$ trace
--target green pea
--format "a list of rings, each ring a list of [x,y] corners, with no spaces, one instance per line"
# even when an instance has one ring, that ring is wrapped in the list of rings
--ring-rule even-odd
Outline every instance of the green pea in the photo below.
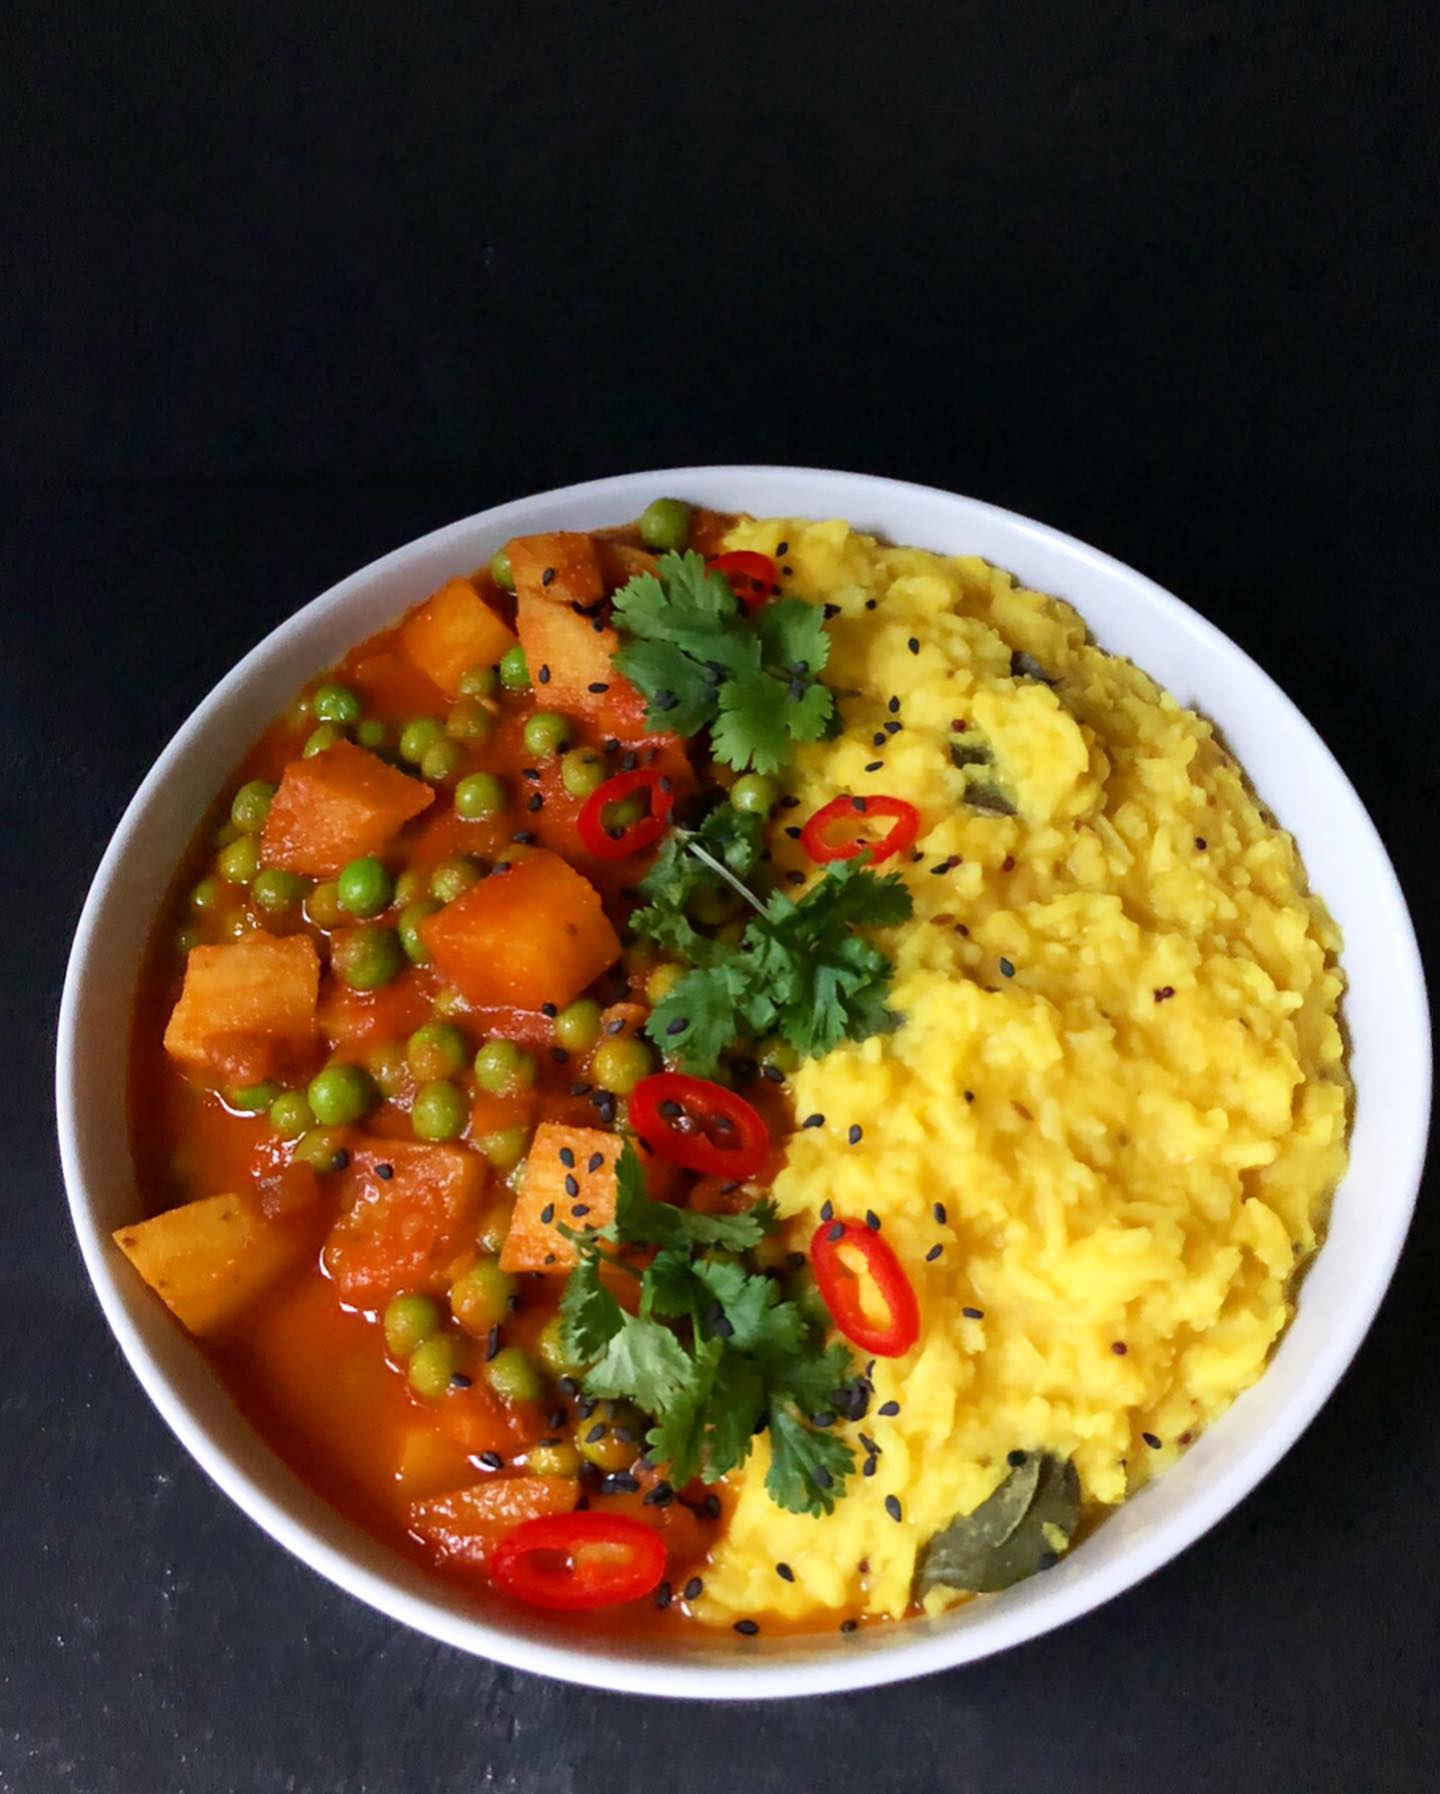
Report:
[[[378,752],[388,748],[392,736],[389,726],[378,719],[370,718],[362,721],[355,727],[355,737],[360,746],[373,752]]]
[[[496,1259],[501,1253],[513,1220],[514,1204],[501,1202],[486,1209],[477,1231],[477,1243],[481,1251]]]
[[[497,688],[498,676],[494,665],[476,664],[462,674],[458,687],[460,698],[479,698],[492,696]]]
[[[241,885],[248,884],[254,877],[259,869],[259,846],[254,836],[241,835],[221,850],[217,863],[221,876],[228,882]]]
[[[554,1029],[557,1044],[572,1053],[585,1052],[600,1039],[602,1011],[599,1004],[592,999],[582,998],[569,1005],[555,1018]]]
[[[559,1440],[553,1443],[543,1440],[530,1447],[526,1457],[527,1472],[534,1476],[573,1477],[579,1473],[581,1461],[577,1448],[567,1441]]]
[[[305,1094],[318,1123],[327,1127],[347,1126],[362,1120],[374,1106],[377,1093],[373,1080],[364,1068],[356,1064],[338,1063],[326,1067],[312,1079]]]
[[[587,797],[605,781],[606,769],[602,756],[593,748],[577,748],[565,754],[560,767],[562,784],[569,795],[576,797]]]
[[[591,1061],[591,1076],[597,1085],[618,1095],[626,1096],[632,1093],[640,1081],[654,1071],[654,1055],[643,1041],[633,1037],[607,1040],[597,1047]]]
[[[230,820],[243,834],[257,834],[263,829],[276,788],[264,780],[253,780],[240,787],[231,803]]]
[[[392,982],[404,967],[405,957],[397,936],[393,930],[371,926],[365,926],[337,934],[331,942],[331,968],[343,982],[356,989],[367,990],[379,988]]]
[[[328,681],[315,690],[312,699],[312,712],[319,722],[353,726],[361,717],[362,707],[358,694],[349,687]]]
[[[775,781],[766,775],[749,773],[736,780],[729,793],[729,801],[732,807],[741,812],[768,815],[774,806],[779,794]]]
[[[373,857],[364,857],[350,862],[343,868],[337,881],[338,902],[350,915],[367,919],[378,915],[388,907],[393,897],[393,880],[381,861]]]
[[[279,1094],[270,1105],[269,1120],[276,1133],[283,1139],[293,1139],[315,1126],[316,1118],[305,1096],[296,1090]]]
[[[528,1088],[534,1084],[538,1069],[535,1059],[510,1040],[497,1038],[487,1041],[479,1050],[475,1058],[474,1071],[477,1084],[488,1093],[499,1095],[511,1095]]]
[[[687,914],[704,927],[718,927],[736,915],[743,901],[739,896],[728,887],[714,881],[696,887],[686,904]]]
[[[542,1362],[554,1377],[566,1375],[579,1376],[587,1366],[572,1353],[568,1343],[564,1323],[559,1315],[552,1315],[542,1329],[537,1341],[537,1350]]]
[[[444,784],[454,777],[464,759],[463,751],[457,743],[447,737],[432,743],[422,755],[419,765],[422,776],[431,783]]]
[[[302,694],[292,704],[286,714],[285,723],[291,729],[297,731],[307,726],[313,718],[313,706],[309,696]]]
[[[382,1324],[387,1348],[395,1358],[408,1358],[420,1346],[439,1332],[441,1321],[440,1310],[435,1302],[422,1294],[403,1292],[393,1297],[383,1311]]]
[[[501,1399],[510,1403],[539,1402],[544,1396],[544,1381],[538,1369],[525,1351],[517,1346],[506,1346],[485,1363],[484,1374],[490,1386]]]
[[[421,1343],[411,1355],[408,1366],[408,1379],[413,1390],[424,1399],[438,1401],[445,1395],[458,1368],[459,1360],[459,1344],[450,1334],[439,1333]]]
[[[648,806],[645,795],[640,792],[632,792],[624,797],[605,805],[601,817],[602,826],[608,831],[622,830],[641,820],[647,813]]]
[[[468,1116],[467,1104],[463,1093],[457,1085],[444,1079],[422,1084],[416,1093],[411,1108],[411,1129],[418,1138],[433,1142],[441,1142],[455,1139],[463,1132]]]
[[[518,644],[506,651],[500,660],[498,670],[500,682],[507,691],[522,692],[530,688],[530,676],[524,648]]]
[[[224,848],[239,837],[242,832],[233,822],[228,820],[217,828],[214,834],[214,843],[217,849]]]
[[[277,868],[267,868],[257,873],[251,884],[251,895],[256,904],[270,915],[282,914],[296,907],[305,894],[305,881],[296,874]]]
[[[393,902],[402,907],[414,903],[427,895],[429,883],[429,869],[416,866],[408,866],[396,877]]]
[[[406,1049],[409,1068],[417,1080],[423,1083],[457,1076],[463,1069],[468,1053],[465,1037],[454,1024],[442,1021],[433,1021],[423,1024],[410,1035]]]
[[[346,739],[344,729],[338,725],[330,723],[321,723],[308,737],[302,749],[302,757],[313,757]]]
[[[433,899],[425,898],[406,906],[397,917],[396,931],[405,954],[414,965],[427,965],[431,963],[431,955],[420,931],[420,924],[440,909],[441,905]]]
[[[442,904],[454,901],[479,882],[481,875],[480,867],[471,858],[456,855],[438,862],[432,870],[429,883],[429,894]]]
[[[689,543],[693,508],[683,500],[662,497],[651,502],[642,513],[639,522],[640,535],[647,548],[660,552],[684,550]]]
[[[386,1098],[393,1100],[403,1096],[411,1089],[412,1084],[405,1049],[398,1041],[386,1041],[375,1046],[367,1056],[367,1067],[377,1087]]]
[[[495,1257],[485,1256],[477,1259],[450,1288],[450,1308],[460,1324],[477,1337],[483,1337],[494,1326],[503,1322],[509,1313],[516,1289],[516,1279],[501,1269]]]
[[[489,772],[476,772],[461,780],[455,789],[454,802],[456,813],[464,820],[481,820],[500,813],[505,809],[507,802],[506,788],[499,778]]]
[[[490,558],[489,569],[491,577],[503,590],[515,592],[515,582],[510,557],[503,547]]]
[[[339,927],[347,917],[340,902],[338,884],[332,880],[317,885],[310,893],[305,904],[306,918],[317,927],[328,930]]]
[[[428,748],[444,738],[444,724],[436,717],[420,717],[408,721],[401,730],[398,743],[398,751],[401,759],[418,766]]]
[[[244,909],[237,908],[227,912],[220,920],[220,932],[225,939],[237,940],[258,926]]]
[[[759,1061],[762,1067],[779,1071],[782,1075],[787,1075],[795,1070],[799,1062],[798,1055],[793,1047],[786,1041],[777,1037],[766,1042],[759,1053]]]
[[[292,1159],[308,1164],[321,1173],[334,1171],[339,1166],[344,1145],[344,1135],[340,1130],[316,1127],[303,1133],[292,1148]]]
[[[628,1402],[604,1402],[590,1420],[580,1422],[581,1432],[576,1442],[580,1455],[606,1473],[622,1472],[633,1463],[640,1450],[645,1423],[638,1409]]]
[[[182,956],[188,955],[191,949],[201,943],[203,939],[202,931],[198,928],[193,926],[187,926],[177,932],[174,942],[175,950]]]
[[[433,1006],[439,1015],[446,1016],[466,1013],[468,1007],[463,994],[454,985],[445,985],[433,997]]]
[[[546,756],[559,752],[569,740],[570,726],[566,718],[558,713],[538,711],[526,720],[523,731],[524,746],[529,754],[536,756]]]
[[[229,1106],[246,1113],[258,1114],[268,1109],[281,1093],[281,1087],[270,1079],[255,1084],[227,1091],[225,1100]]]
[[[685,968],[673,962],[663,962],[648,973],[645,984],[645,996],[651,1006],[656,1007],[667,997],[685,974]]]
[[[495,720],[493,713],[483,704],[474,699],[462,698],[449,711],[445,723],[446,735],[453,741],[466,741],[478,744],[488,740],[494,730]]]
[[[474,1143],[493,1169],[502,1175],[512,1171],[524,1160],[529,1140],[529,1129],[519,1125],[489,1132],[476,1137]]]
[[[190,907],[198,913],[207,913],[216,909],[220,901],[221,894],[218,880],[213,877],[206,877],[197,883],[190,895]]]

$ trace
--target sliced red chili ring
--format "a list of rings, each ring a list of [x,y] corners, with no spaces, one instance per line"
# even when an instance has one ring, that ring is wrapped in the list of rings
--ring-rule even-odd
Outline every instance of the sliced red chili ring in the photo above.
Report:
[[[733,551],[720,555],[707,563],[708,570],[720,573],[727,581],[738,600],[749,611],[755,610],[778,590],[778,571],[775,561],[766,555],[753,551]]]
[[[653,845],[665,831],[675,802],[673,779],[657,767],[642,767],[615,776],[605,781],[587,798],[578,815],[577,828],[583,844],[593,856],[608,859],[627,858]],[[641,791],[649,793],[649,813],[617,828],[607,827],[605,819],[609,807]]]
[[[645,1078],[635,1087],[630,1099],[630,1118],[637,1136],[659,1156],[690,1171],[743,1179],[763,1169],[772,1149],[767,1123],[745,1099],[712,1081],[674,1072],[661,1072]]]
[[[818,1289],[842,1333],[864,1351],[874,1356],[899,1357],[912,1347],[919,1335],[920,1319],[917,1296],[898,1257],[878,1231],[865,1224],[838,1220],[820,1223],[810,1243],[811,1262]],[[876,1321],[865,1309],[863,1279],[845,1261],[841,1249],[848,1246],[863,1260],[863,1268],[886,1310],[885,1319]]]
[[[850,859],[868,850],[872,863],[878,863],[912,847],[919,831],[920,812],[905,800],[883,795],[855,796],[844,793],[814,813],[803,827],[800,842],[816,864]],[[829,832],[838,824],[873,817],[891,818],[893,826],[877,843],[854,838],[832,840]]]
[[[490,1576],[502,1590],[529,1605],[557,1611],[577,1611],[633,1601],[650,1593],[662,1578],[666,1560],[666,1546],[656,1530],[624,1515],[588,1511],[538,1517],[520,1524],[503,1538],[490,1559]]]

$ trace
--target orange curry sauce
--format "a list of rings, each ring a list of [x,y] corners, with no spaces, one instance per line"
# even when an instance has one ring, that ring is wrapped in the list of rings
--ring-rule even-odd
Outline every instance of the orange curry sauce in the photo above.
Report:
[[[222,1192],[262,1192],[262,1201],[293,1207],[287,1223],[309,1231],[303,1260],[204,1346],[240,1409],[288,1465],[337,1509],[403,1554],[496,1601],[477,1555],[456,1554],[416,1531],[411,1504],[487,1480],[525,1476],[528,1450],[541,1439],[573,1441],[590,1423],[576,1408],[574,1386],[551,1382],[543,1404],[508,1405],[487,1389],[482,1366],[494,1340],[468,1340],[460,1365],[465,1376],[437,1402],[418,1397],[387,1348],[377,1312],[343,1301],[321,1258],[339,1203],[343,1171],[284,1181],[293,1145],[280,1139],[265,1114],[235,1113],[205,1081],[167,1056],[161,1039],[185,977],[185,944],[223,942],[257,927],[274,936],[308,931],[326,958],[326,935],[299,908],[279,920],[256,909],[244,885],[219,885],[219,901],[197,917],[187,903],[196,879],[210,875],[231,796],[248,779],[278,783],[316,724],[303,704],[269,728],[231,779],[180,872],[155,932],[135,1009],[131,1064],[132,1148],[145,1212],[152,1215]],[[633,904],[629,890],[651,856],[606,862],[586,855],[575,828],[582,800],[563,789],[557,753],[539,759],[523,746],[523,724],[538,709],[563,709],[540,683],[521,693],[496,692],[494,730],[483,743],[466,742],[458,775],[487,771],[505,780],[511,799],[503,814],[478,821],[461,820],[442,787],[434,804],[387,843],[382,856],[392,876],[462,853],[488,861],[521,857],[533,843],[562,855],[596,885],[617,928]],[[588,1629],[666,1632],[694,1624],[681,1591],[703,1566],[724,1522],[725,1490],[693,1486],[664,1508],[643,1502],[660,1473],[637,1463],[639,1490],[607,1495],[591,1476],[585,1493],[591,1508],[627,1513],[659,1528],[670,1552],[665,1575],[676,1597],[666,1609],[651,1600],[559,1619]],[[394,981],[371,992],[349,989],[325,971],[318,1000],[321,1040],[312,1063],[282,1081],[298,1089],[323,1062],[363,1061],[379,1042],[400,1042],[436,1014],[443,981],[435,967],[408,964]],[[552,1018],[542,1012],[458,1007],[452,990],[444,1014],[464,1031],[471,1055],[487,1039],[501,1036],[525,1046],[540,1062],[530,1120],[604,1128],[590,1091],[587,1053],[568,1058],[555,1042]],[[445,716],[453,702],[405,656],[396,626],[357,646],[331,675],[360,694],[366,716],[396,729],[413,716]],[[531,1348],[558,1305],[565,1276],[527,1271],[518,1277],[518,1304],[502,1326],[503,1344]],[[673,740],[571,714],[570,747],[592,746],[617,773],[627,753],[683,755]],[[617,1034],[644,1026],[647,964],[618,962],[590,988]],[[502,1240],[514,1197],[505,1177],[487,1168],[471,1253]],[[407,1096],[381,1104],[347,1136],[411,1142]],[[745,1088],[779,1142],[791,1124],[781,1090],[759,1078]],[[481,597],[504,619],[514,615],[515,600],[483,571],[470,576]],[[712,553],[730,520],[698,512],[691,546]],[[680,1199],[706,1200],[690,1174],[676,1173],[667,1192]],[[602,554],[639,545],[636,532],[601,532]],[[606,583],[621,584],[637,563],[615,556]],[[485,1108],[466,1064],[463,1091]]]

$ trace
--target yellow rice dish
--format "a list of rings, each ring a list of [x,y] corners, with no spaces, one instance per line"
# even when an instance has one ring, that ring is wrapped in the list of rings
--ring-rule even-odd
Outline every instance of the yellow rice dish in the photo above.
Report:
[[[766,1438],[737,1477],[739,1499],[706,1578],[701,1616],[717,1623],[761,1609],[816,1624],[830,1611],[903,1615],[926,1541],[993,1494],[1021,1451],[1073,1463],[1084,1516],[1093,1520],[1163,1470],[1259,1375],[1291,1314],[1296,1274],[1317,1247],[1344,1159],[1349,1094],[1339,1020],[1338,932],[1306,881],[1293,841],[1266,814],[1210,726],[1132,665],[1092,644],[1076,611],[978,560],[884,546],[841,523],[767,520],[737,524],[725,547],[782,554],[796,591],[831,607],[829,677],[842,699],[844,734],[799,750],[792,785],[801,819],[840,794],[882,790],[915,805],[931,825],[898,865],[914,899],[914,919],[878,939],[896,965],[891,1001],[902,1025],[803,1064],[792,1080],[796,1115],[825,1120],[795,1133],[773,1195],[800,1233],[816,1226],[827,1201],[841,1214],[874,1210],[919,1290],[922,1333],[905,1358],[878,1360],[868,1418],[844,1429],[870,1463],[828,1518],[783,1512],[765,1493]],[[776,865],[814,877],[800,843],[775,829]],[[965,1597],[937,1586],[924,1599],[930,1612]]]

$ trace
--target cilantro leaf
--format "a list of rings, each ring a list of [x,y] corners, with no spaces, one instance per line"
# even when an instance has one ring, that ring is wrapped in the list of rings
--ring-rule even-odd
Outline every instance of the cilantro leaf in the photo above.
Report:
[[[799,598],[780,599],[747,616],[723,576],[709,571],[697,553],[663,555],[652,573],[638,574],[614,595],[614,623],[625,639],[614,657],[616,665],[648,698],[647,717],[651,725],[691,736],[709,725],[714,756],[738,770],[777,771],[786,763],[793,742],[820,739],[836,714],[833,696],[818,680],[830,652],[823,610]]]
[[[744,956],[733,949],[721,949],[709,964],[685,974],[652,1010],[645,1028],[653,1041],[678,1057],[687,1070],[709,1076],[717,1068],[721,1054],[740,1034],[739,1006],[750,987],[751,972]],[[686,1026],[672,1035],[670,1029],[682,1021]]]
[[[722,1341],[711,1338],[695,1350],[693,1374],[687,1386],[664,1409],[646,1435],[646,1446],[653,1459],[667,1464],[671,1481],[681,1485],[699,1475],[705,1455],[705,1435],[710,1418],[708,1408],[714,1385],[716,1370],[726,1350]]]
[[[598,1255],[583,1251],[569,1277],[560,1302],[561,1324],[566,1347],[578,1360],[590,1360],[602,1352],[623,1324],[624,1313],[617,1299],[600,1281]]]
[[[624,1314],[620,1329],[612,1336],[585,1378],[586,1392],[599,1397],[630,1398],[653,1413],[665,1410],[693,1385],[696,1367],[674,1332],[657,1320]]]
[[[716,876],[690,848],[692,843],[703,849],[738,878],[747,878],[759,863],[764,850],[765,816],[755,812],[741,812],[726,802],[714,808],[695,831],[672,829],[664,838],[655,862],[636,887],[648,904],[630,916],[631,926],[666,948],[702,966],[725,954],[695,928],[685,909],[696,892],[717,886]]]
[[[668,1203],[654,1201],[648,1194],[643,1166],[631,1141],[626,1140],[617,1163],[617,1193],[613,1237],[626,1243],[651,1244],[670,1249],[686,1250],[690,1247],[712,1245],[739,1252],[759,1243],[773,1224],[774,1208],[769,1203],[757,1203],[742,1213],[730,1215],[699,1213]]]
[[[764,1350],[780,1359],[797,1351],[805,1335],[805,1322],[794,1304],[780,1302],[776,1282],[762,1275],[748,1274],[739,1266],[725,1261],[701,1260],[693,1266],[693,1276],[719,1308],[729,1331],[730,1344],[739,1351]]]
[[[771,1462],[764,1484],[776,1504],[789,1511],[819,1516],[832,1512],[839,1494],[843,1492],[843,1481],[854,1468],[854,1453],[849,1444],[831,1432],[810,1427],[781,1404],[772,1401],[769,1408]]]

